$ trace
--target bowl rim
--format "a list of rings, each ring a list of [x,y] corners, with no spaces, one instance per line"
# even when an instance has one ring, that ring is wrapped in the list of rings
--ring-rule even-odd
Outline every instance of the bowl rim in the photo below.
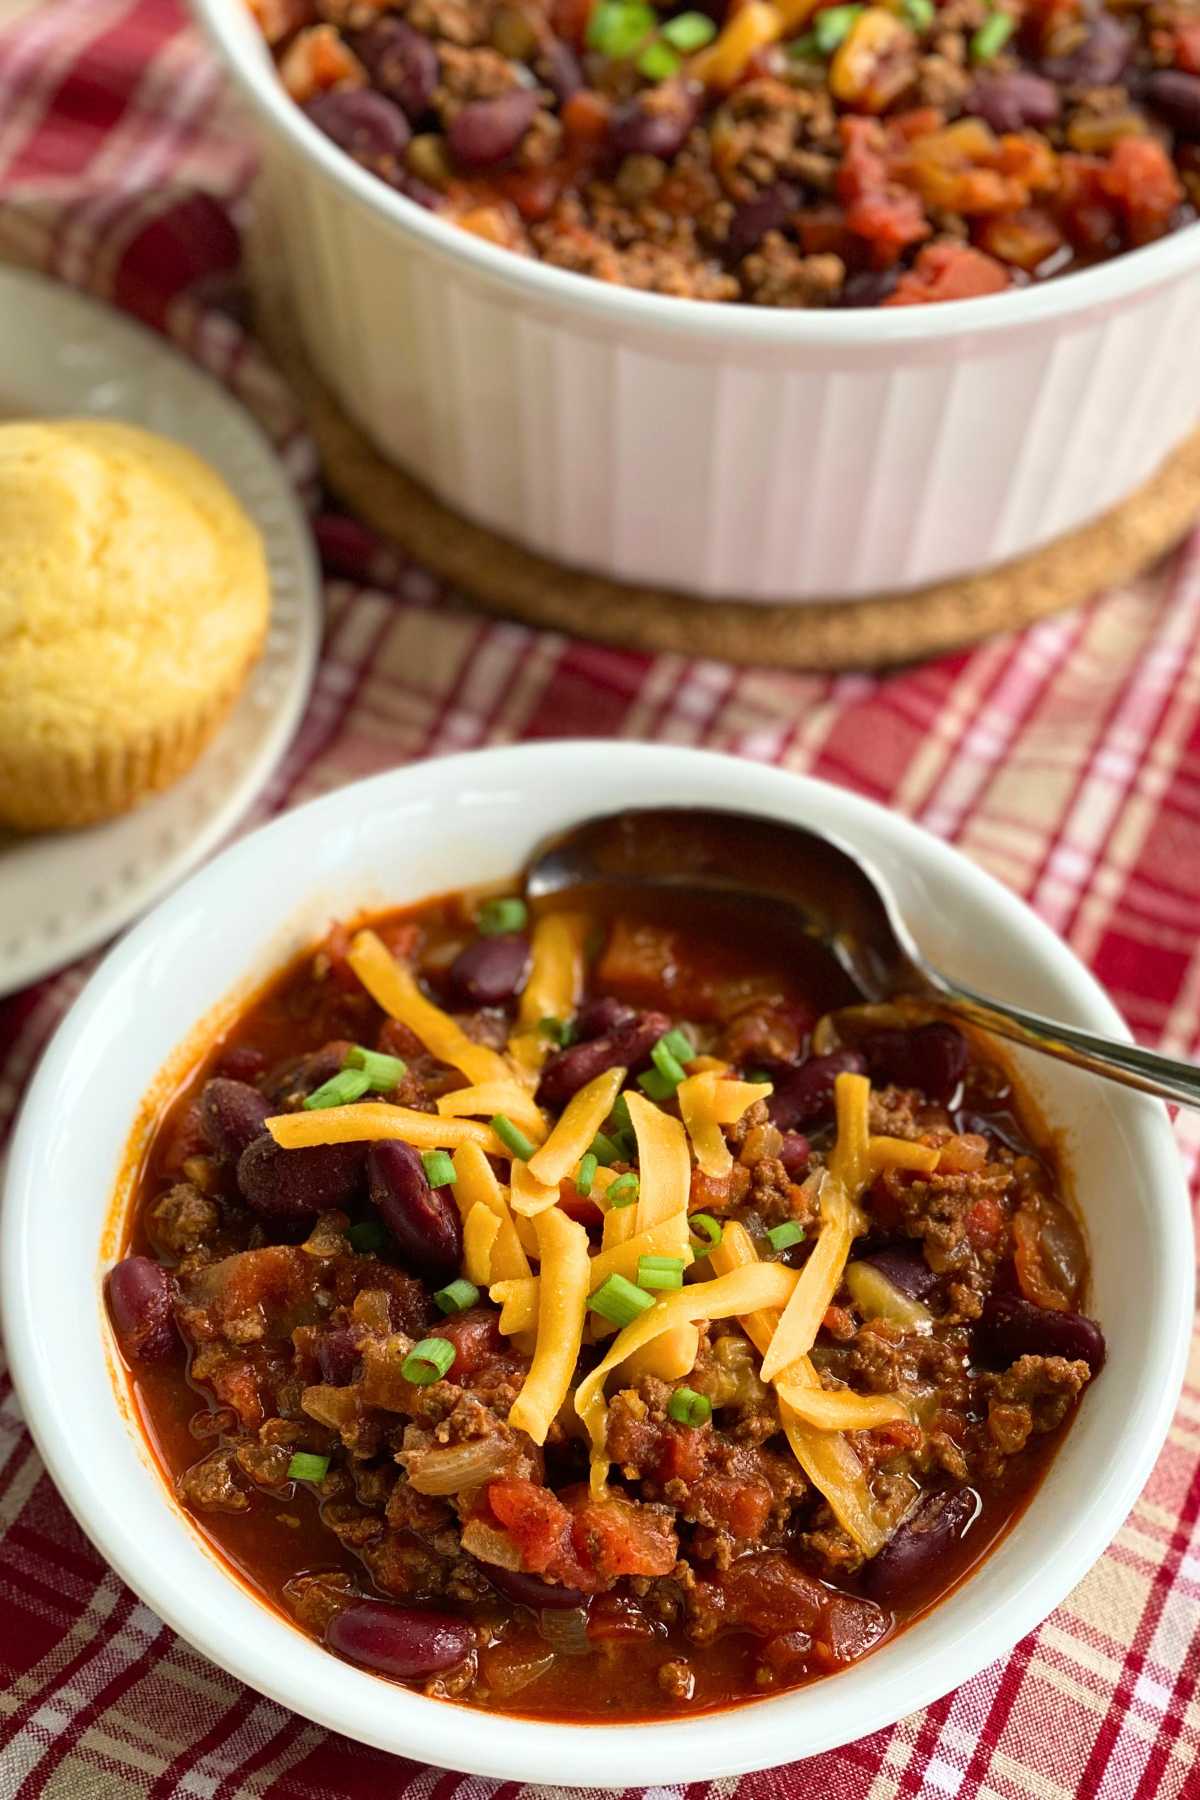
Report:
[[[731,347],[763,345],[862,347],[936,342],[963,333],[984,337],[1072,317],[1098,307],[1114,307],[1200,267],[1200,220],[1159,240],[1070,275],[1013,292],[924,306],[834,312],[739,305],[646,293],[554,267],[488,243],[419,206],[358,165],[316,128],[282,88],[265,44],[255,53],[257,31],[244,0],[188,0],[189,6],[260,119],[345,198],[411,244],[419,244],[515,296],[556,303],[558,309],[617,327],[634,323],[677,338],[702,338]]]
[[[475,1711],[388,1687],[388,1705],[379,1703],[379,1679],[335,1661],[338,1678],[329,1679],[329,1655],[259,1600],[250,1599],[257,1625],[248,1633],[204,1610],[146,1553],[137,1518],[122,1510],[76,1449],[69,1418],[61,1415],[29,1279],[44,1217],[45,1176],[37,1168],[58,1128],[75,1043],[174,924],[193,912],[210,921],[229,880],[268,860],[292,868],[314,831],[346,825],[348,793],[364,811],[385,800],[392,810],[437,790],[493,798],[552,772],[570,795],[572,769],[596,765],[597,740],[553,741],[469,752],[401,767],[318,798],[244,837],[176,890],[110,951],[59,1027],[35,1074],[13,1138],[0,1225],[0,1307],[17,1391],[42,1459],[80,1525],[120,1575],[173,1630],[219,1666],[302,1716],[390,1752],[502,1779],[623,1787],[740,1773],[790,1760],[789,1709],[814,1691],[842,1703],[824,1707],[820,1724],[806,1719],[805,1756],[817,1754],[884,1727],[970,1678],[1043,1620],[1101,1554],[1126,1517],[1158,1456],[1177,1402],[1190,1341],[1193,1298],[1191,1226],[1185,1179],[1164,1106],[1125,1093],[1148,1156],[1147,1179],[1165,1199],[1156,1209],[1154,1351],[1140,1371],[1138,1396],[1145,1427],[1054,1548],[1053,1561],[1011,1582],[996,1605],[957,1640],[950,1679],[937,1646],[867,1683],[868,1695],[833,1694],[826,1684],[689,1720],[581,1727]],[[605,781],[681,785],[688,797],[737,782],[737,803],[771,816],[796,816],[808,794],[819,805],[837,795],[839,830],[853,844],[860,821],[982,901],[1070,991],[1079,1023],[1128,1036],[1119,1015],[1089,972],[1026,905],[989,874],[911,821],[833,784],[717,753],[670,746],[606,742]],[[131,1428],[116,1393],[103,1429],[125,1447]],[[199,1543],[154,1473],[174,1530]],[[592,1753],[578,1774],[572,1760],[583,1747]],[[97,1254],[95,1318],[101,1318]]]

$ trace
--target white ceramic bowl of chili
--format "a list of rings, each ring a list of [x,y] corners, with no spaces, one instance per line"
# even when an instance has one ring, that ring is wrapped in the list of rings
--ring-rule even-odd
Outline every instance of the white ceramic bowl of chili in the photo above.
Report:
[[[331,917],[510,876],[544,835],[614,806],[677,803],[741,809],[834,830],[886,871],[926,953],[973,985],[1101,1031],[1123,1034],[1123,1023],[1101,990],[1050,930],[993,879],[912,824],[840,789],[727,757],[675,748],[591,742],[505,748],[415,765],[335,792],[246,837],[163,902],[108,955],[58,1032],[34,1079],[13,1141],[0,1240],[0,1299],[14,1376],[32,1433],[63,1496],[102,1553],[154,1611],[215,1662],[300,1714],[372,1745],[444,1766],[507,1779],[616,1787],[684,1782],[777,1765],[854,1740],[939,1697],[1007,1651],[1059,1603],[1113,1538],[1152,1469],[1178,1397],[1191,1326],[1193,1249],[1187,1193],[1166,1112],[1159,1103],[1032,1057],[1023,1062],[1031,1089],[1056,1131],[1091,1240],[1092,1308],[1107,1332],[1109,1358],[1029,1507],[983,1566],[934,1610],[862,1662],[813,1686],[731,1710],[661,1723],[584,1727],[523,1720],[428,1699],[335,1659],[243,1588],[210,1550],[166,1487],[126,1403],[100,1291],[111,1258],[114,1192],[130,1145],[145,1131],[144,1098],[203,1023],[322,935]]]
[[[801,602],[907,589],[1009,560],[1097,516],[1141,484],[1200,417],[1200,225],[1066,279],[999,296],[930,306],[826,313],[677,300],[602,283],[499,249],[412,203],[360,168],[317,130],[284,91],[244,0],[190,0],[259,122],[269,196],[296,318],[312,365],[383,454],[468,518],[565,565],[696,595]]]

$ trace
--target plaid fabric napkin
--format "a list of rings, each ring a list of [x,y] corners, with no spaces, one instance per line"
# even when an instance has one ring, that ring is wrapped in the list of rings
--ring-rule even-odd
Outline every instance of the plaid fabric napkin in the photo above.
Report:
[[[839,781],[899,809],[956,844],[1031,901],[1108,987],[1143,1040],[1187,1056],[1200,1053],[1200,533],[1160,571],[1073,614],[907,673],[810,678],[669,657],[649,659],[485,621],[343,516],[317,516],[328,577],[328,639],[308,717],[255,817],[411,758],[495,742],[583,733],[709,745]],[[287,394],[239,325],[237,274],[252,150],[223,107],[219,78],[172,0],[53,0],[0,35],[0,256],[46,270],[136,313],[204,363],[254,410],[315,502],[312,452]],[[533,1800],[534,1790],[431,1770],[345,1742],[249,1692],[176,1639],[105,1567],[60,1504],[23,1429],[10,1383],[0,1374],[0,1789],[1,1799],[390,1800]],[[655,1800],[883,1800],[924,1794],[974,1800],[1173,1800],[1200,1795],[1200,1353],[1155,1475],[1111,1550],[1060,1609],[1011,1654],[935,1706],[838,1752],[765,1775],[651,1791]],[[0,1148],[38,1053],[87,975],[90,962],[0,1003]],[[1192,1121],[1179,1132],[1193,1175],[1200,1160],[1200,1134]]]

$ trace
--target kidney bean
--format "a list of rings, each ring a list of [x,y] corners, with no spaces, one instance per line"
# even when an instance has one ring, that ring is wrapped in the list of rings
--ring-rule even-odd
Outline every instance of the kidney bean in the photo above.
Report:
[[[699,106],[699,95],[679,82],[647,90],[614,110],[609,129],[609,142],[620,155],[641,154],[669,160],[681,149],[696,119]]]
[[[451,1667],[465,1659],[474,1645],[474,1632],[467,1621],[431,1609],[402,1607],[374,1599],[357,1602],[334,1615],[325,1628],[325,1645],[349,1660],[399,1680],[416,1679]]]
[[[1182,137],[1200,139],[1200,76],[1176,70],[1156,70],[1145,76],[1139,84],[1139,97]]]
[[[370,88],[332,90],[313,99],[305,107],[306,114],[321,131],[351,156],[370,162],[401,157],[412,135],[408,120],[394,101]]]
[[[772,1122],[782,1131],[789,1131],[798,1126],[818,1121],[832,1112],[835,1078],[841,1072],[862,1073],[866,1066],[864,1058],[856,1051],[842,1049],[824,1056],[812,1058],[784,1074],[777,1080],[767,1105]]]
[[[966,100],[966,111],[981,116],[996,133],[1013,133],[1028,127],[1041,129],[1055,122],[1060,114],[1060,94],[1052,82],[1031,72],[1022,70],[1008,73],[985,74],[977,78]]]
[[[931,1101],[949,1102],[966,1072],[968,1055],[966,1040],[954,1026],[940,1022],[932,1022],[912,1029],[884,1029],[867,1034],[858,1041],[873,1080],[918,1089]]]
[[[1024,1355],[1058,1356],[1086,1361],[1093,1375],[1100,1373],[1106,1358],[1106,1343],[1099,1324],[1079,1314],[1040,1307],[1016,1294],[989,1294],[973,1333],[973,1352],[977,1361],[993,1368],[1005,1368]]]
[[[360,1359],[353,1331],[344,1327],[334,1327],[322,1333],[316,1344],[317,1360],[323,1383],[334,1386],[347,1386],[354,1380]]]
[[[575,51],[561,39],[553,39],[545,50],[541,67],[546,86],[553,92],[560,105],[564,105],[584,84],[581,66]]]
[[[384,1141],[372,1144],[366,1158],[370,1197],[404,1257],[418,1272],[431,1278],[448,1278],[457,1273],[462,1253],[462,1229],[458,1209],[448,1190],[431,1188],[418,1152],[406,1143]]]
[[[844,283],[840,298],[840,304],[844,309],[878,306],[894,291],[899,279],[899,266],[881,270],[860,270],[849,275]]]
[[[386,177],[388,184],[406,197],[427,210],[436,211],[441,207],[443,197],[438,191],[403,168],[398,168],[393,171],[388,171]]]
[[[648,1011],[595,1038],[573,1045],[549,1058],[544,1066],[537,1092],[538,1104],[556,1108],[565,1105],[577,1091],[608,1068],[621,1065],[633,1072],[647,1064],[652,1047],[662,1035],[671,1029],[671,1021],[665,1014]]]
[[[1129,31],[1107,12],[1098,12],[1086,39],[1068,55],[1044,60],[1041,66],[1043,74],[1053,82],[1080,88],[1114,85],[1119,81],[1132,56],[1133,40]]]
[[[346,1207],[362,1189],[365,1154],[363,1144],[337,1144],[284,1150],[265,1132],[244,1150],[237,1164],[237,1185],[247,1205],[261,1216],[279,1224],[302,1223],[324,1210]]]
[[[921,1591],[945,1578],[945,1557],[973,1521],[979,1509],[978,1495],[968,1487],[927,1493],[875,1557],[866,1565],[862,1580],[863,1594],[880,1605],[891,1607],[903,1601],[907,1605],[921,1596]]]
[[[250,1046],[234,1045],[222,1051],[218,1059],[217,1068],[220,1075],[241,1082],[252,1083],[264,1072],[267,1065],[265,1056],[258,1050]]]
[[[785,183],[779,183],[737,207],[730,224],[726,241],[726,254],[731,261],[737,261],[756,248],[768,231],[782,228],[799,203],[799,194],[795,188]]]
[[[469,102],[462,106],[447,128],[447,143],[454,161],[464,169],[488,168],[502,162],[515,151],[539,108],[539,96],[536,90],[515,88],[489,99]]]
[[[173,1314],[174,1283],[168,1271],[148,1257],[135,1254],[116,1264],[106,1277],[105,1292],[111,1320],[124,1353],[132,1362],[151,1363],[164,1360],[180,1347]]]
[[[223,1160],[235,1161],[254,1139],[262,1133],[271,1109],[263,1095],[243,1081],[216,1076],[207,1082],[200,1096],[200,1115],[203,1130],[215,1154]]]
[[[574,1021],[577,1041],[592,1039],[626,1024],[635,1017],[634,1009],[611,996],[602,996],[586,1002],[580,1009]]]
[[[811,1156],[811,1149],[808,1139],[801,1133],[789,1130],[783,1134],[783,1140],[779,1152],[779,1157],[789,1178],[796,1180],[803,1176],[807,1170]]]
[[[937,1285],[940,1278],[929,1266],[918,1250],[899,1247],[890,1247],[864,1255],[858,1259],[875,1266],[891,1285],[910,1298],[921,1302]]]
[[[456,957],[449,970],[449,980],[455,997],[464,1004],[475,1006],[499,1005],[511,999],[523,985],[530,954],[529,940],[523,933],[478,937]]]
[[[373,85],[400,107],[411,125],[416,126],[428,110],[439,79],[439,58],[431,40],[402,20],[393,15],[377,19],[353,36],[352,47],[370,75]]]
[[[481,1565],[489,1581],[509,1599],[534,1609],[571,1609],[586,1605],[588,1596],[581,1591],[547,1582],[536,1576],[519,1571],[512,1571],[490,1564]]]

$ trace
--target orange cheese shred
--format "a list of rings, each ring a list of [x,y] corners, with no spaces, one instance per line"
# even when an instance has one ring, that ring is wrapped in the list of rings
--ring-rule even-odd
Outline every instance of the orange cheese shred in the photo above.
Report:
[[[567,1020],[573,1016],[582,989],[587,918],[582,914],[571,912],[549,912],[539,917],[533,925],[529,974],[519,1002],[516,1024],[509,1041],[510,1054],[529,1075],[538,1071],[552,1046],[551,1040],[538,1029],[543,1019]]]
[[[411,971],[396,961],[373,930],[358,931],[351,943],[347,959],[361,983],[386,1013],[412,1030],[433,1057],[458,1069],[472,1084],[499,1081],[511,1085],[514,1074],[501,1055],[471,1040],[452,1018],[423,995]]]
[[[472,1119],[450,1119],[380,1102],[363,1102],[355,1104],[279,1115],[266,1119],[266,1128],[281,1147],[289,1149],[339,1143],[399,1140],[420,1149],[453,1149],[472,1142],[491,1155],[511,1156],[491,1127]]]
[[[536,1227],[542,1275],[539,1288],[536,1347],[526,1380],[508,1415],[509,1424],[524,1431],[541,1446],[571,1387],[581,1347],[589,1280],[588,1240],[586,1230],[555,1207],[538,1216]]]
[[[546,1185],[556,1185],[574,1170],[590,1145],[616,1099],[626,1072],[623,1067],[612,1067],[593,1079],[572,1097],[544,1143],[528,1161],[529,1172],[539,1182]]]

